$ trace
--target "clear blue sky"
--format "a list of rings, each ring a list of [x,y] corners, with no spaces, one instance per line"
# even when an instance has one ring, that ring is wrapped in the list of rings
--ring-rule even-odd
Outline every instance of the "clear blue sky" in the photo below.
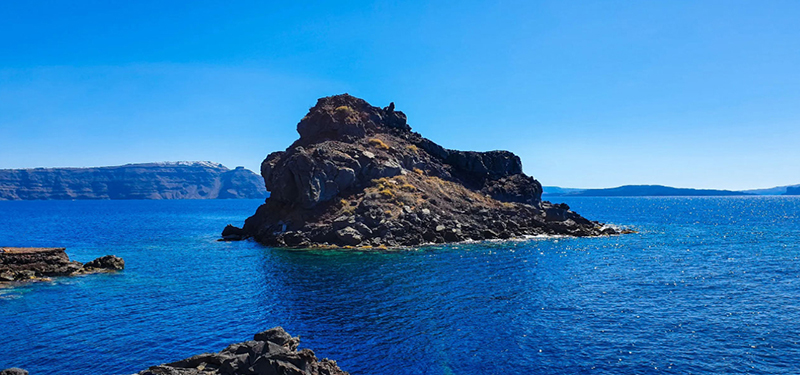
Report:
[[[0,168],[109,165],[150,161],[209,160],[256,170],[267,153],[287,147],[297,136],[294,126],[318,97],[348,92],[381,107],[393,100],[415,130],[448,148],[476,150],[509,149],[521,155],[525,170],[546,185],[573,187],[607,187],[628,184],[662,184],[683,187],[743,189],[800,183],[800,1],[635,1],[357,2],[342,1],[295,4],[239,1],[209,2],[117,1],[50,1],[0,2]]]

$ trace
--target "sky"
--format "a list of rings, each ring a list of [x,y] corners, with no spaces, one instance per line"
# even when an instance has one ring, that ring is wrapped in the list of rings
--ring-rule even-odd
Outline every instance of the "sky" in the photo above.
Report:
[[[447,148],[482,151],[507,148],[522,157],[524,171],[547,185],[583,188],[610,187],[629,184],[659,184],[681,187],[738,189],[800,184],[800,1],[503,1],[291,2],[241,1],[75,1],[0,2],[0,168],[116,165],[137,162],[205,160],[257,170],[267,153],[284,149],[297,138],[296,125],[318,98],[347,92],[382,108],[392,101],[407,114],[411,128]]]

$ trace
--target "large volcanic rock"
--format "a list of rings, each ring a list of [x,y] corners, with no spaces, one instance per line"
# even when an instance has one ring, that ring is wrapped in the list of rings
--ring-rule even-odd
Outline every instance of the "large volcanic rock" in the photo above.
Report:
[[[573,212],[565,205],[555,205],[541,201],[542,187],[538,181],[523,173],[520,158],[509,151],[469,152],[446,149],[412,131],[404,113],[394,110],[394,104],[381,108],[372,106],[362,99],[345,94],[320,99],[296,127],[301,137],[286,150],[272,153],[262,162],[261,173],[271,197],[245,222],[244,233],[267,245],[282,246],[336,245],[341,246],[394,246],[518,237],[523,235],[558,234],[581,236],[616,234],[614,230],[588,220]]]

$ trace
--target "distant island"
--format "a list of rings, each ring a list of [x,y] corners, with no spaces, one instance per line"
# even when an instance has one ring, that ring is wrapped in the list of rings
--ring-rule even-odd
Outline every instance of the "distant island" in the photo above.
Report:
[[[223,238],[231,240],[251,237],[265,245],[299,247],[324,246],[392,247],[474,240],[504,239],[545,234],[592,236],[619,234],[617,229],[587,219],[570,210],[566,204],[553,204],[541,200],[542,188],[538,181],[523,173],[520,157],[508,151],[471,152],[447,149],[412,131],[403,112],[395,111],[394,102],[383,108],[375,107],[361,99],[344,94],[319,99],[297,125],[300,138],[285,150],[269,154],[261,166],[261,173],[271,195],[241,229],[229,225],[223,232]]]
[[[251,171],[241,167],[232,170],[220,164],[205,161],[201,162],[169,162],[134,164],[115,166],[84,168],[60,168],[4,169],[0,170],[0,200],[86,200],[133,199],[210,199],[265,198],[267,194],[263,183],[263,179]]]
[[[800,195],[800,185],[782,186],[770,188],[746,190],[741,191],[706,189],[677,188],[659,185],[626,185],[614,188],[592,189],[566,188],[555,186],[543,186],[543,195],[548,196],[557,197],[561,196],[588,197],[595,196],[600,197],[604,196],[609,197],[622,197],[629,196],[633,197],[648,196],[758,196],[781,195]]]

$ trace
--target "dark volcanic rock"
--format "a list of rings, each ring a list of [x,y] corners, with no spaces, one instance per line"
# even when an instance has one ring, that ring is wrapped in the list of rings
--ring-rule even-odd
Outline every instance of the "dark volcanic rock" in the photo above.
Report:
[[[94,260],[85,264],[77,261],[70,261],[64,248],[6,248],[0,248],[0,283],[7,282],[33,280],[56,276],[68,276],[91,273],[115,271],[124,269],[124,259],[112,255],[108,255]]]
[[[18,368],[11,368],[0,371],[0,375],[28,375],[29,373],[28,371]]]
[[[0,200],[119,199],[220,199],[243,198],[264,198],[266,194],[262,179],[252,172],[242,167],[231,170],[217,163],[205,162],[168,162],[164,163],[130,164],[121,166],[88,168],[46,168],[11,170],[0,170]]]
[[[542,188],[539,182],[523,173],[520,158],[509,151],[476,152],[449,150],[411,131],[404,113],[394,110],[393,103],[384,108],[374,107],[363,100],[345,94],[320,99],[298,125],[299,139],[285,150],[269,154],[260,167],[270,198],[246,221],[241,238],[251,236],[261,243],[274,246],[334,245],[339,246],[400,246],[549,234],[584,236],[616,234],[616,231],[585,219],[564,206],[541,201]],[[234,230],[226,228],[227,234],[234,236]]]
[[[107,270],[111,271],[118,270],[123,270],[125,266],[125,262],[122,258],[111,255],[107,255],[91,261],[83,265],[84,270],[90,271],[95,270]]]
[[[247,232],[240,228],[234,226],[229,224],[222,230],[222,238],[219,240],[226,241],[237,241],[242,240],[248,237]]]
[[[335,361],[326,359],[318,360],[312,351],[308,349],[297,350],[299,343],[299,337],[292,337],[281,328],[277,327],[255,335],[254,340],[230,345],[219,353],[201,354],[175,362],[152,367],[139,373],[139,375],[280,375],[345,375],[349,373],[340,370]]]

